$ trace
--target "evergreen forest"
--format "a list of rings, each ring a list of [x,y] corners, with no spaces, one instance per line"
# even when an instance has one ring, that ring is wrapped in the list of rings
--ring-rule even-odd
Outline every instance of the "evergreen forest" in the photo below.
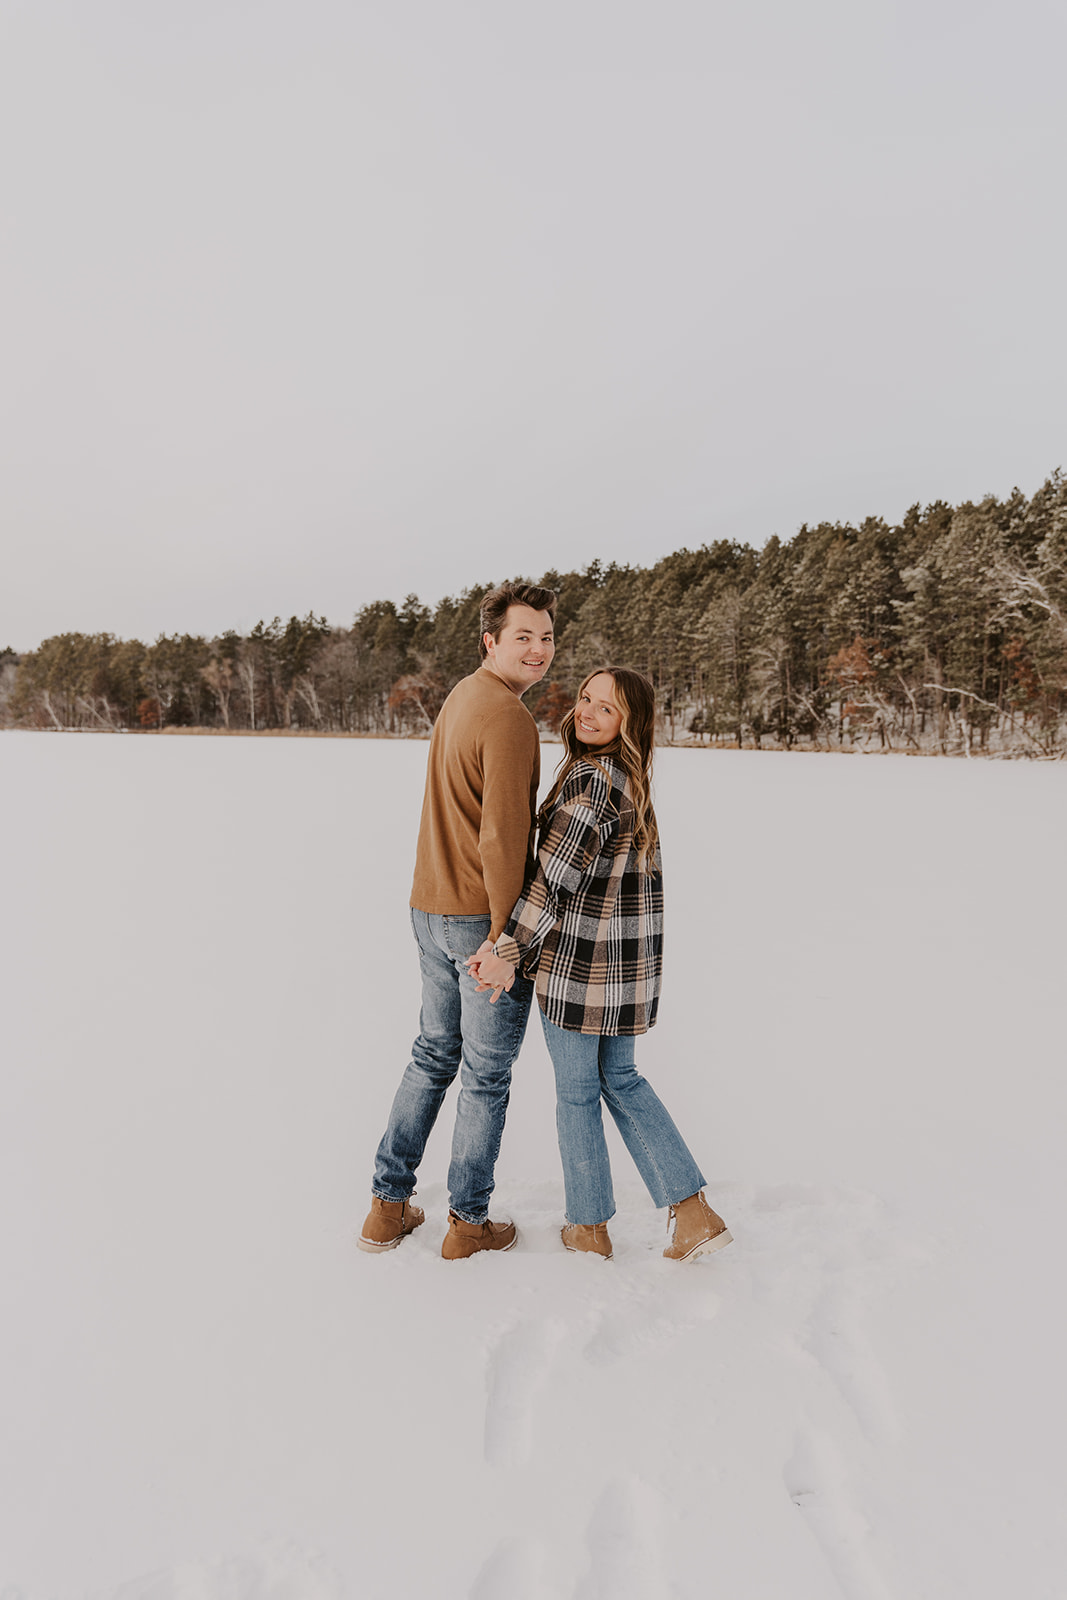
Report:
[[[677,551],[648,567],[593,562],[581,572],[514,573],[558,590],[557,651],[551,670],[525,701],[546,732],[555,730],[583,674],[614,662],[639,667],[656,683],[663,742],[782,749],[853,749],[959,755],[1062,757],[1067,751],[1067,478],[1057,470],[1029,500],[1018,489],[1005,499],[912,507],[897,526],[872,516],[856,527],[839,523],[804,526],[788,542],[774,537],[760,550],[729,540]],[[215,638],[173,633],[148,644],[103,633],[56,635],[24,655],[0,651],[0,725],[10,728],[157,731],[175,728],[426,736],[450,687],[478,665],[478,607],[488,581],[429,607],[415,596],[365,604],[345,628],[314,614],[260,622],[246,635],[230,630]]]

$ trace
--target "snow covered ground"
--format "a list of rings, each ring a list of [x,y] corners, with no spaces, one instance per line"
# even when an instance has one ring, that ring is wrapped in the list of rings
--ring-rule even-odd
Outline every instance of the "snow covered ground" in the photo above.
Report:
[[[522,1230],[514,1252],[457,1264],[440,1260],[451,1100],[430,1146],[419,1186],[428,1224],[392,1255],[356,1252],[374,1149],[417,1022],[417,970],[405,914],[426,744],[260,739],[56,737],[7,733],[0,740],[4,864],[0,1250],[0,1591],[5,1600],[697,1600],[1050,1600],[1067,1595],[1063,1395],[1064,1042],[1065,766],[667,750],[659,757],[658,803],[667,861],[668,949],[662,1020],[638,1056],[695,1150],[737,1242],[722,1254],[680,1267],[660,1258],[666,1233],[611,1130],[619,1203],[612,1264],[565,1255],[557,1242],[562,1198],[547,1058],[535,1023],[521,1058],[498,1173],[498,1199]]]

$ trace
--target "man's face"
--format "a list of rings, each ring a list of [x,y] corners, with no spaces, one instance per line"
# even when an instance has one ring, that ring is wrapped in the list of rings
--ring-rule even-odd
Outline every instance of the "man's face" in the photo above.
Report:
[[[524,605],[514,604],[508,607],[499,640],[494,640],[490,634],[483,636],[488,654],[484,665],[498,675],[512,692],[521,696],[542,677],[553,659],[554,651],[554,631],[550,614]]]

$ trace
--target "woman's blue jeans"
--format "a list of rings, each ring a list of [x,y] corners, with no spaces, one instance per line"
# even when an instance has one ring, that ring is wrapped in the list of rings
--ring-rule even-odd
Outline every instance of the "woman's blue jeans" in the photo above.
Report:
[[[392,1202],[407,1199],[414,1189],[416,1172],[447,1090],[460,1070],[460,1080],[448,1181],[451,1210],[462,1219],[476,1224],[486,1220],[509,1097],[512,1067],[522,1045],[532,994],[532,983],[517,976],[511,990],[490,1005],[488,991],[479,993],[463,962],[489,937],[490,917],[441,915],[412,910],[411,921],[419,951],[422,982],[420,1032],[393,1102],[389,1122],[377,1152],[372,1194]]]
[[[656,1207],[671,1206],[703,1189],[706,1181],[668,1112],[648,1082],[636,1071],[633,1036],[598,1036],[565,1031],[540,1014],[555,1073],[557,1093],[557,1128],[565,1182],[566,1215],[568,1223],[590,1225],[608,1221],[615,1212],[610,1166],[600,1107],[603,1098]]]

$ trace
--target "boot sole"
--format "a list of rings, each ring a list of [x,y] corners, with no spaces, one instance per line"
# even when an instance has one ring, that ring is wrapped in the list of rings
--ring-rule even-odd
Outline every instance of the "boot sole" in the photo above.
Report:
[[[613,1260],[613,1252],[605,1256],[600,1251],[583,1251],[574,1246],[570,1245],[564,1244],[564,1248],[568,1253],[583,1254],[605,1261],[609,1261]]]
[[[381,1242],[368,1240],[361,1236],[356,1241],[358,1249],[371,1253],[379,1253],[393,1249],[399,1246],[403,1239],[410,1235],[402,1234],[395,1239],[389,1241]]]
[[[700,1242],[682,1257],[665,1257],[668,1259],[682,1261],[693,1259],[703,1254],[712,1253],[724,1247],[734,1241],[729,1229],[725,1229],[712,1238]]]
[[[449,1260],[467,1260],[477,1255],[497,1253],[504,1253],[514,1247],[518,1240],[518,1231],[507,1245],[476,1249],[460,1255],[446,1255],[442,1249],[442,1259]]]

